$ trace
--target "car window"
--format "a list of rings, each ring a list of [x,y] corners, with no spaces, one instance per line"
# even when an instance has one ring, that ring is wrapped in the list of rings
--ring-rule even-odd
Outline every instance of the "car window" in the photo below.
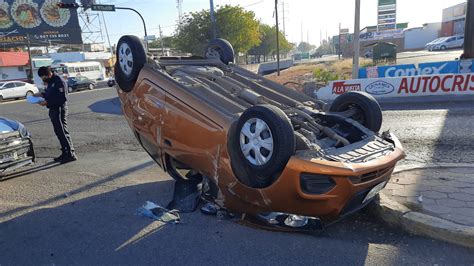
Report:
[[[453,37],[449,38],[446,42],[451,42],[455,40],[456,38],[457,37]]]
[[[22,87],[26,85],[25,83],[19,82],[15,82],[15,86],[18,87]]]
[[[461,40],[464,39],[464,36],[461,36],[457,37],[457,40]]]
[[[5,85],[5,88],[12,88],[16,87],[14,83],[9,83]]]

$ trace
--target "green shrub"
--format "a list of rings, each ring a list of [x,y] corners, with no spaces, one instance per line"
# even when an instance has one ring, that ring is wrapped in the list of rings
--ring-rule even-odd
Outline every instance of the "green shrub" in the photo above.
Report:
[[[335,73],[327,70],[323,68],[316,68],[314,71],[314,75],[317,80],[326,84],[327,85],[330,81],[337,80],[340,78],[338,73]]]

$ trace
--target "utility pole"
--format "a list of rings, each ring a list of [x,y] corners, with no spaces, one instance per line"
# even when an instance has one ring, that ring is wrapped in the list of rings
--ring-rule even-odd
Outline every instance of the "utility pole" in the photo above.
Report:
[[[353,80],[358,78],[359,66],[360,44],[360,40],[359,38],[360,32],[360,0],[355,0],[355,15],[354,36],[354,54],[353,63],[352,76]]]
[[[340,61],[341,57],[341,51],[342,53],[341,48],[342,48],[341,43],[341,23],[339,23],[339,27],[338,42],[338,58]]]
[[[31,51],[30,35],[28,33],[27,36],[27,48],[29,60],[30,73],[29,73],[28,78],[31,82],[35,82],[33,80],[34,75],[33,72],[33,65]]]
[[[305,41],[304,40],[303,33],[303,22],[301,22],[301,42]]]
[[[320,29],[320,47],[322,44],[322,29]]]
[[[162,50],[162,56],[165,56],[164,45],[163,43],[162,32],[160,24],[159,26],[160,41]]]
[[[213,0],[210,0],[210,15],[212,27],[213,33],[213,39],[215,39],[217,38],[217,34],[216,21],[214,11],[214,5]]]
[[[282,6],[282,14],[283,18],[282,16],[283,20],[283,33],[286,39],[286,34],[285,19],[285,2],[283,1],[281,2]]]
[[[466,19],[465,26],[464,48],[464,57],[465,59],[469,59],[474,58],[474,0],[468,0],[467,3]]]
[[[104,14],[104,12],[101,12],[103,21],[104,22],[104,26],[106,33],[108,44],[110,49],[111,57],[112,55],[112,59],[113,61],[114,53],[114,52],[111,45],[110,38],[108,31],[108,30]]]
[[[277,55],[277,76],[281,75],[280,74],[280,54],[279,39],[279,35],[278,10],[278,0],[275,0],[275,10],[276,28],[276,37]]]

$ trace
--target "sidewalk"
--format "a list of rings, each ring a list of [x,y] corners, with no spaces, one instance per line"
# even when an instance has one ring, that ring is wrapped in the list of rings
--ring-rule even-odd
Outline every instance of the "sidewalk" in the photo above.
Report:
[[[440,165],[418,166],[406,166],[398,167],[384,190],[380,193],[378,205],[375,209],[380,217],[389,223],[394,224],[414,233],[419,234],[469,247],[474,247],[474,165],[441,164]]]

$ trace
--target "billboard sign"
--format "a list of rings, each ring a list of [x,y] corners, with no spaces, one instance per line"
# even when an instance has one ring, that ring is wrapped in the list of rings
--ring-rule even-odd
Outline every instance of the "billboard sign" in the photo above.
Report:
[[[474,95],[474,75],[467,73],[462,74],[442,74],[405,77],[380,78],[352,80],[334,81],[330,82],[327,86],[320,89],[314,93],[318,99],[329,101],[333,100],[339,95],[351,91],[363,91],[370,94],[378,99],[395,98],[419,96],[425,96]]]
[[[375,78],[411,76],[430,75],[442,74],[446,74],[469,73],[474,72],[474,67],[473,60],[465,60],[463,61],[449,61],[441,62],[421,63],[417,66],[414,64],[399,65],[387,66],[379,66],[375,69],[371,68],[361,68],[359,71],[359,78]]]
[[[6,0],[0,2],[0,46],[8,47],[17,46],[22,46],[28,44],[28,37],[32,46],[45,46],[51,44],[82,44],[81,32],[76,9],[59,9],[57,4],[61,2],[66,3],[75,3],[75,0]]]
[[[382,31],[396,28],[396,0],[378,0],[378,26],[377,24],[378,31]]]

